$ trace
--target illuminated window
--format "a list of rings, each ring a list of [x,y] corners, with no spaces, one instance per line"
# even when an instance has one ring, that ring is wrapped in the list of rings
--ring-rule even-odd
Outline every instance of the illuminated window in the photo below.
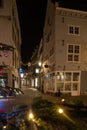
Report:
[[[59,90],[61,91],[67,91],[65,92],[77,91],[78,89],[78,88],[80,81],[80,73],[78,72],[57,72],[56,78],[57,80],[56,79],[57,83],[57,90],[61,89]],[[63,76],[63,79],[60,77]]]
[[[64,80],[64,73],[60,72],[58,72],[57,76],[57,80],[62,81]]]

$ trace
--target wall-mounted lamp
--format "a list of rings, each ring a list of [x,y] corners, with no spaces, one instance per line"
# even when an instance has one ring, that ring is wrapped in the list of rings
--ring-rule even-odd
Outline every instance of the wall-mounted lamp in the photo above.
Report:
[[[38,64],[40,67],[42,64],[42,62],[39,61]]]
[[[38,75],[39,71],[39,68],[36,68],[35,70],[35,74],[36,72]]]
[[[24,73],[20,73],[20,77],[23,78],[24,77]]]

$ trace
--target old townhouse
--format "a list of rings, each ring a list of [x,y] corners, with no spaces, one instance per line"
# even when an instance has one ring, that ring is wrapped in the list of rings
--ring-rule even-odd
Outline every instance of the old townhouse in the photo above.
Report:
[[[48,0],[47,5],[45,21],[44,29],[43,34],[43,43],[42,60],[43,66],[44,64],[43,71],[43,77],[44,83],[43,81],[44,88],[44,92],[52,92],[54,93],[59,91],[59,90],[63,93],[69,93],[72,95],[78,95],[87,93],[87,12],[73,9],[71,9],[60,7],[58,3],[57,2],[53,2],[50,0]]]
[[[19,87],[19,78],[18,69],[20,65],[21,56],[20,55],[21,40],[20,29],[19,21],[18,17],[18,13],[17,9],[16,0],[0,0],[0,86],[7,85],[9,85],[11,87]]]

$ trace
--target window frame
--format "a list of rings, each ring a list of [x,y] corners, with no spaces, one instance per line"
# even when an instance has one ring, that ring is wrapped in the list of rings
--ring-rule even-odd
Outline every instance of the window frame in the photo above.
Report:
[[[70,71],[72,72],[68,71],[61,71],[57,72],[56,77],[57,82],[56,80],[57,86],[57,91],[59,89],[64,92],[67,92],[78,91],[80,84],[80,78],[81,74],[80,71]],[[57,76],[58,76],[60,72],[61,73],[64,75],[64,80],[59,80]],[[67,79],[66,76],[66,75],[69,76],[66,74],[70,74],[71,75],[71,79],[69,80],[65,80]],[[74,81],[75,77],[72,76],[76,76],[75,75],[78,76],[76,81],[75,79]],[[79,75],[77,75],[77,74],[78,74]],[[68,85],[68,86],[67,87],[67,85]],[[63,87],[60,87],[61,86]]]
[[[80,35],[80,26],[70,25],[68,25],[68,34],[71,35]]]
[[[80,52],[81,45],[79,44],[67,44],[67,62],[72,62],[76,63],[80,62],[80,54],[81,50]],[[70,46],[72,46],[72,49],[70,51]],[[76,47],[78,47],[77,51],[76,48]],[[71,57],[71,61],[70,59]]]

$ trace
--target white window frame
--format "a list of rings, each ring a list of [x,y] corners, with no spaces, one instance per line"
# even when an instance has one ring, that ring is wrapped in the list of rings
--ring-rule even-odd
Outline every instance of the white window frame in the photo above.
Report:
[[[72,71],[68,72],[70,71],[60,72],[62,71],[56,73],[60,73],[60,75],[63,74],[64,76],[64,80],[60,81],[62,80],[58,80],[58,75],[56,75],[57,85],[59,84],[63,85],[63,89],[62,87],[61,91],[66,92],[79,91],[80,87],[79,89],[80,83],[80,78],[81,74],[80,71]],[[69,81],[65,79],[66,73],[71,73],[71,79]],[[78,80],[74,81],[73,79],[73,75],[76,73],[80,74],[79,75]],[[69,87],[65,85],[70,84],[71,84],[70,90],[67,90],[66,87]],[[77,85],[77,89],[74,90],[74,89],[73,85],[76,84]],[[58,89],[58,88],[57,87],[57,89]]]
[[[80,35],[80,26],[70,25],[68,25],[68,34],[73,35]],[[70,28],[72,28],[71,32],[70,29]],[[78,30],[79,31],[76,30],[77,28]],[[76,33],[77,32],[79,33]]]
[[[80,62],[80,51],[81,45],[79,44],[67,44],[67,60],[68,62],[72,62],[76,63]],[[78,48],[79,46],[79,50],[76,50],[79,52],[75,52],[77,46]],[[71,56],[72,60],[69,60],[69,56]],[[69,48],[69,46],[72,46],[71,51]],[[78,58],[78,60],[75,60],[76,55]],[[70,50],[71,52],[68,51]]]

